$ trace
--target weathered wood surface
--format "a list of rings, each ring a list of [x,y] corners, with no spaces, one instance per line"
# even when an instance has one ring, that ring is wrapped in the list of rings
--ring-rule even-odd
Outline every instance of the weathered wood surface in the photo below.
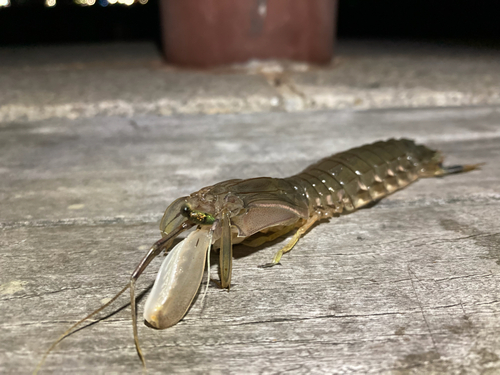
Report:
[[[50,343],[72,324],[120,290],[148,246],[160,236],[156,226],[166,206],[172,199],[225,179],[268,175],[279,177],[295,173],[319,158],[364,143],[391,137],[409,137],[443,150],[450,164],[488,162],[482,170],[467,174],[420,181],[374,206],[314,227],[282,261],[282,266],[263,270],[255,266],[269,261],[281,242],[255,249],[236,246],[232,287],[229,293],[211,285],[202,310],[198,300],[184,320],[169,330],[157,331],[140,324],[139,333],[151,373],[334,373],[421,374],[444,373],[491,374],[500,372],[500,223],[500,108],[474,108],[436,109],[170,117],[99,118],[79,120],[48,120],[36,123],[9,123],[0,125],[0,270],[0,314],[1,318],[0,373],[30,373]],[[64,340],[48,358],[42,373],[140,373],[142,367],[135,353],[128,307],[105,321],[82,330]],[[138,283],[141,290],[151,283],[159,264],[156,260]],[[126,295],[115,308],[127,303]]]

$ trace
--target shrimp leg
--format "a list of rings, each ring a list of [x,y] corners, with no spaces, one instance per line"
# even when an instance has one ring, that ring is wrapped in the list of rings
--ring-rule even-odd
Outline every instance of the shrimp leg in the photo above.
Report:
[[[222,288],[226,288],[229,290],[231,282],[232,266],[232,258],[233,254],[232,249],[232,242],[231,225],[229,213],[223,210],[221,219],[222,235],[221,234],[220,257],[219,265],[220,273],[220,284]]]
[[[282,256],[293,248],[303,234],[314,224],[319,220],[319,215],[315,214],[309,218],[296,232],[288,243],[276,253],[272,261],[272,262],[259,266],[259,268],[267,268],[272,267],[276,265],[280,262]]]
[[[262,245],[267,242],[272,241],[288,233],[293,230],[296,226],[294,223],[293,225],[287,226],[279,230],[268,235],[260,236],[259,237],[252,240],[247,241],[243,241],[242,244],[249,247],[258,247]]]

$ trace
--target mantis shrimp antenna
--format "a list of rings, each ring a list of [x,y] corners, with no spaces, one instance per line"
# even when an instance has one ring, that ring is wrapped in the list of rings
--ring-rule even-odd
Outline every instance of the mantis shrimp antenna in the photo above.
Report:
[[[130,286],[131,309],[133,329],[133,333],[136,350],[141,361],[143,366],[143,373],[146,373],[147,371],[145,359],[139,344],[138,332],[137,321],[136,307],[135,290],[135,283],[136,279],[131,278],[129,286]]]
[[[96,314],[100,312],[110,305],[132,285],[128,284],[109,301],[96,310],[74,324],[61,335],[48,349],[44,354],[41,360],[38,364],[33,373],[33,375],[37,374],[43,365],[48,355],[56,346],[61,341],[72,333],[73,329]]]
[[[130,287],[131,305],[134,339],[137,351],[143,365],[143,372],[147,371],[144,357],[139,345],[137,330],[136,305],[135,294],[135,283],[137,279],[151,261],[165,249],[168,249],[171,245],[174,238],[181,232],[186,229],[190,228],[193,224],[183,223],[167,236],[161,239],[155,243],[141,261],[132,274],[131,278],[129,283],[109,301],[96,310],[74,324],[61,335],[49,348],[45,353],[32,374],[36,375],[43,365],[49,353],[54,349],[56,345],[71,333],[72,333],[73,329],[110,305]]]

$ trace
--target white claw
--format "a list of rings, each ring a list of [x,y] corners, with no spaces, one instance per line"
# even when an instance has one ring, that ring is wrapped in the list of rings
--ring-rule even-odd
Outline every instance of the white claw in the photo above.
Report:
[[[212,232],[208,229],[202,228],[190,233],[188,237],[174,247],[163,261],[151,292],[146,301],[144,311],[144,318],[153,328],[164,329],[174,325],[183,318],[190,306],[199,288],[203,275],[207,251],[211,250]]]

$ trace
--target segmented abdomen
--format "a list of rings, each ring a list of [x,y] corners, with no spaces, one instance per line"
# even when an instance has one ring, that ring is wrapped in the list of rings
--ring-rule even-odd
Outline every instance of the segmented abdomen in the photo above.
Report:
[[[340,213],[344,210],[351,211],[378,200],[391,193],[406,186],[420,177],[437,174],[440,169],[441,157],[439,153],[421,145],[416,145],[413,141],[405,139],[396,140],[391,139],[382,143],[382,141],[356,148],[330,156],[308,167],[303,172],[285,179],[309,200],[310,211],[320,211],[327,216]]]

